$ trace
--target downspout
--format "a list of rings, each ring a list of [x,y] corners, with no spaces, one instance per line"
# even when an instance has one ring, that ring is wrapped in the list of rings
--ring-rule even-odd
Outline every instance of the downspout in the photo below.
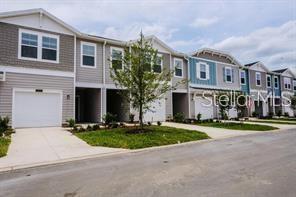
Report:
[[[185,83],[187,83],[187,87],[188,101],[188,117],[191,118],[191,107],[190,109],[191,103],[191,97],[190,99],[191,95],[189,83],[189,80]],[[184,56],[184,58],[187,62],[187,79],[191,79],[190,78],[190,73],[189,58],[186,56]]]
[[[100,120],[102,123],[103,117],[104,113],[105,115],[103,108],[107,107],[106,106],[106,94],[105,79],[105,63],[106,65],[105,57],[106,59],[105,54],[105,52],[106,42],[107,44],[106,39],[103,44],[103,88],[101,90],[101,113]],[[104,98],[104,103],[103,101]]]
[[[76,58],[77,52],[77,38],[75,34],[74,36],[74,71],[73,84],[74,88],[73,93],[73,103],[74,119],[75,121],[77,117],[76,116],[76,68],[77,62],[76,64],[77,60]]]

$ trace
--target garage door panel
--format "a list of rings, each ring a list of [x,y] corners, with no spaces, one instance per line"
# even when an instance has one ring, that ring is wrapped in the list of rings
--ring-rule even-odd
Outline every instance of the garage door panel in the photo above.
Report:
[[[16,127],[33,127],[54,126],[61,126],[61,95],[58,93],[48,93],[26,92],[15,92],[14,105],[14,112],[13,117],[14,115],[13,126]]]
[[[148,111],[144,113],[144,121],[148,121],[152,122],[159,121],[165,121],[166,117],[165,103],[165,99],[161,99],[154,102],[150,105],[151,107],[151,111]]]
[[[206,98],[198,97],[195,100],[195,117],[197,117],[197,114],[201,113],[201,119],[209,119],[213,118],[214,114],[214,106],[209,104],[211,103],[210,102],[211,98],[209,97]]]

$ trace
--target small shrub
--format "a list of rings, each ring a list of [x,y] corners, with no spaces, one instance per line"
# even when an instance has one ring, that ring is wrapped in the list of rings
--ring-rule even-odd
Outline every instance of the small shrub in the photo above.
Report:
[[[285,112],[284,115],[285,117],[289,117],[289,113],[287,112]]]
[[[100,129],[100,125],[99,124],[95,124],[94,126],[93,124],[93,130],[95,131]]]
[[[180,122],[178,123],[183,122],[184,122],[185,117],[184,113],[176,113],[174,116],[174,121],[176,122]]]
[[[268,117],[271,118],[274,116],[274,111],[273,113],[272,111],[268,113]]]
[[[150,126],[153,124],[151,122],[147,122],[147,125]]]
[[[159,121],[157,121],[157,125],[160,126],[161,126],[162,123]]]
[[[122,122],[120,122],[119,126],[122,128],[126,127],[124,126],[126,125]]]
[[[116,115],[114,115],[108,112],[109,113],[107,113],[103,116],[103,120],[105,125],[109,125],[111,123],[116,121]]]
[[[252,117],[258,117],[258,113],[255,111],[252,112]]]
[[[280,110],[279,111],[278,110],[276,114],[279,118],[282,114],[282,111]]]
[[[74,127],[76,123],[74,119],[71,118],[71,119],[66,120],[66,122],[67,122],[69,127],[73,128]]]
[[[197,121],[200,122],[201,120],[202,115],[203,114],[199,113],[197,115]]]
[[[78,129],[78,132],[83,132],[87,131],[85,128],[81,127]]]
[[[133,113],[129,114],[129,120],[132,124],[134,121],[135,114],[131,114]]]
[[[3,136],[4,133],[8,130],[9,126],[9,120],[10,122],[9,117],[3,117],[3,119],[0,115],[0,137]]]
[[[111,129],[116,128],[118,128],[119,124],[114,121],[112,122],[111,123],[109,126]]]
[[[90,125],[88,125],[86,129],[88,131],[93,131],[93,127]]]

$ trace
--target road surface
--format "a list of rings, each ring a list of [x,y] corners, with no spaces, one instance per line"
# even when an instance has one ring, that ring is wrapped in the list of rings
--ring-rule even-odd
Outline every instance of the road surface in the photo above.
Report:
[[[40,197],[53,196],[86,196],[127,197],[155,196],[178,197],[223,196],[227,197],[250,196],[271,196],[275,197],[284,196],[296,197],[296,129],[287,131],[256,134],[212,141],[203,142],[172,147],[133,153],[129,153],[73,162],[51,166],[41,167],[0,174],[0,196]]]

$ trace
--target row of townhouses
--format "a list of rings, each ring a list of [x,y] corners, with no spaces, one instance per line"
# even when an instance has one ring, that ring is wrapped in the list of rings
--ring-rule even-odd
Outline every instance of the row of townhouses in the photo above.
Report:
[[[126,47],[130,47],[131,41],[127,42],[86,34],[79,31],[42,9],[34,9],[22,11],[0,13],[0,116],[7,116],[11,118],[13,127],[26,127],[59,126],[68,119],[75,118],[77,122],[97,122],[102,120],[103,115],[109,112],[117,115],[119,121],[127,121],[130,113],[136,113],[130,106],[118,93],[123,90],[116,87],[110,76],[110,69],[113,61],[120,61]],[[159,65],[155,67],[154,72],[160,72],[164,69],[174,69],[175,73],[172,79],[173,85],[184,78],[187,82],[181,84],[174,90],[167,93],[164,98],[152,104],[153,110],[145,113],[144,120],[149,121],[164,121],[175,114],[181,112],[188,118],[196,118],[197,114],[201,113],[203,118],[216,118],[219,114],[216,106],[205,106],[201,104],[210,100],[217,91],[242,91],[249,95],[256,95],[258,91],[265,95],[271,92],[276,96],[273,102],[270,98],[267,102],[260,97],[253,99],[253,103],[245,116],[249,115],[254,111],[263,116],[280,111],[293,115],[291,108],[281,105],[282,99],[281,94],[293,95],[296,87],[295,75],[288,69],[270,71],[267,66],[260,62],[242,65],[234,57],[227,53],[211,49],[202,49],[188,55],[176,51],[154,36],[147,37],[159,53]],[[236,117],[237,113],[234,107],[229,112],[229,117]],[[207,91],[206,97],[202,96],[204,91]]]

